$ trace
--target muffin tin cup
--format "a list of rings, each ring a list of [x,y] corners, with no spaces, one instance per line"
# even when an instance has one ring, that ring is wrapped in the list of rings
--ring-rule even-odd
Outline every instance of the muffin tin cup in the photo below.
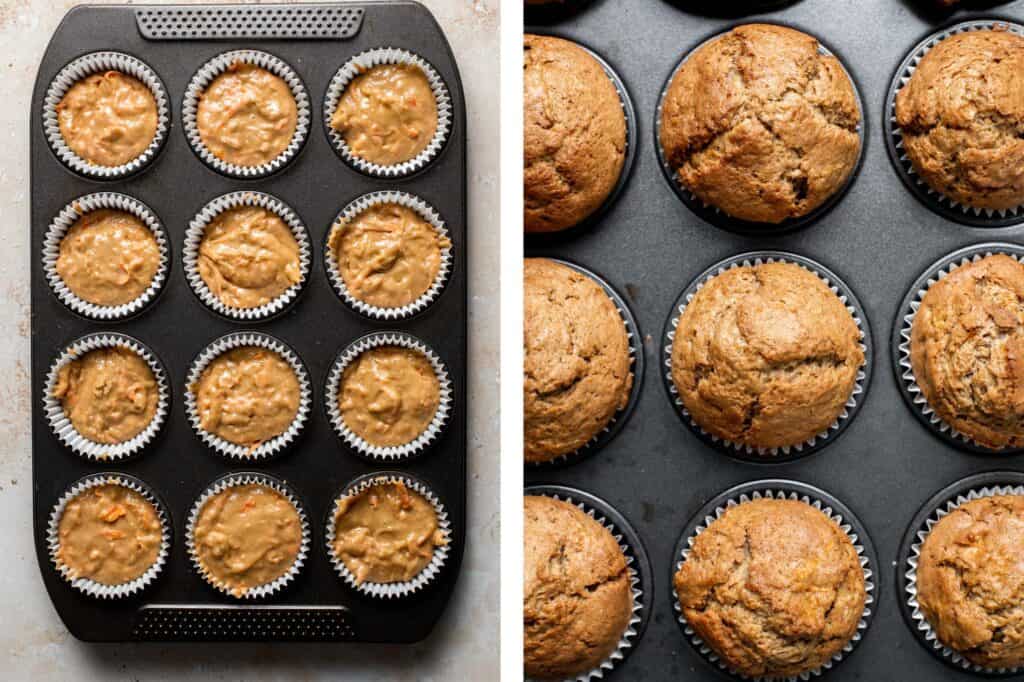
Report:
[[[74,312],[86,318],[111,322],[123,320],[138,314],[153,302],[162,290],[168,275],[171,259],[169,242],[165,228],[152,210],[139,200],[121,193],[111,192],[97,192],[79,197],[64,207],[50,225],[44,238],[42,260],[46,279],[57,298]],[[160,252],[160,264],[149,286],[141,295],[129,302],[114,306],[103,306],[86,301],[74,293],[61,278],[57,270],[57,263],[60,253],[60,244],[72,226],[81,218],[91,212],[103,209],[124,211],[138,218],[153,234]]]
[[[450,277],[452,266],[452,245],[442,249],[438,273],[430,287],[414,301],[403,306],[387,308],[370,304],[356,297],[348,288],[341,274],[330,240],[335,231],[370,208],[382,204],[397,204],[410,209],[430,224],[441,237],[450,240],[450,235],[440,214],[420,197],[401,191],[379,191],[362,195],[347,205],[340,213],[328,231],[324,251],[324,267],[334,290],[346,305],[366,316],[379,321],[388,321],[408,319],[429,307],[441,294]]]
[[[309,374],[296,352],[281,340],[267,334],[254,332],[233,332],[216,339],[206,347],[192,363],[186,381],[186,387],[184,399],[187,418],[194,431],[204,444],[219,455],[238,462],[255,462],[272,458],[283,453],[299,438],[308,419],[313,398]],[[299,385],[299,404],[295,417],[285,431],[253,448],[230,441],[203,428],[198,410],[197,399],[192,387],[197,386],[204,371],[219,357],[230,350],[252,346],[270,350],[282,358],[294,372]]]
[[[607,445],[622,429],[634,410],[640,397],[645,369],[645,358],[642,345],[642,337],[635,316],[623,297],[602,278],[593,272],[577,264],[557,258],[547,257],[548,259],[568,267],[590,278],[599,284],[612,301],[623,322],[626,329],[633,381],[626,406],[614,414],[603,429],[582,446],[571,452],[560,455],[548,461],[526,463],[529,468],[535,470],[551,469],[574,464],[594,454]]]
[[[358,339],[341,351],[330,369],[324,392],[325,407],[328,419],[337,435],[355,452],[361,456],[378,463],[404,461],[423,453],[440,437],[452,413],[453,387],[447,367],[436,353],[424,342],[408,333],[393,331],[370,333]],[[345,422],[340,410],[339,398],[344,371],[352,361],[368,350],[388,346],[398,346],[422,353],[432,365],[439,384],[439,405],[432,420],[425,430],[409,443],[393,446],[381,446],[370,443],[350,429]]]
[[[51,365],[44,384],[43,411],[55,436],[77,455],[94,462],[105,462],[121,460],[139,454],[159,433],[170,409],[170,385],[162,363],[150,349],[139,341],[127,335],[113,332],[102,332],[83,336],[69,344]],[[126,349],[139,355],[147,364],[152,372],[158,391],[158,398],[155,414],[146,428],[129,440],[112,444],[98,443],[87,438],[78,432],[64,411],[61,401],[53,396],[60,370],[66,365],[93,350],[118,347]]]
[[[582,13],[594,0],[549,0],[545,2],[531,3],[527,1],[524,5],[524,21],[527,26],[538,24],[552,24],[569,19],[577,14]]]
[[[361,476],[348,484],[335,499],[331,506],[325,525],[325,546],[328,560],[345,583],[360,594],[370,597],[388,600],[400,599],[419,592],[426,588],[442,571],[449,555],[452,538],[451,522],[442,502],[426,483],[409,475],[398,472],[385,471]],[[436,546],[428,564],[411,580],[391,583],[359,582],[343,561],[335,553],[333,548],[336,538],[335,517],[343,500],[361,493],[376,485],[383,485],[391,483],[402,483],[409,489],[419,494],[430,503],[437,517],[438,527],[444,537],[444,543]]]
[[[237,191],[217,197],[204,206],[190,222],[185,235],[182,259],[186,278],[194,293],[206,307],[220,315],[239,322],[258,322],[267,320],[281,313],[294,303],[309,280],[312,260],[312,249],[307,230],[296,212],[278,198],[262,192],[246,191]],[[281,218],[291,231],[298,245],[301,279],[274,299],[259,306],[247,308],[232,307],[221,301],[201,277],[198,266],[199,250],[208,225],[223,212],[243,206],[258,206],[274,213]]]
[[[914,416],[934,434],[946,442],[961,450],[976,454],[991,455],[1009,455],[1024,452],[1024,448],[991,449],[976,443],[939,417],[928,404],[913,372],[910,357],[910,346],[913,321],[925,295],[931,286],[948,275],[956,268],[971,262],[975,262],[989,255],[1004,254],[1024,263],[1024,246],[1001,242],[987,242],[959,249],[943,257],[931,265],[912,285],[900,305],[894,325],[891,345],[893,364],[900,392]]]
[[[614,651],[598,667],[567,679],[562,682],[589,682],[595,679],[601,679],[612,670],[623,663],[643,635],[653,610],[653,575],[649,558],[640,537],[622,514],[600,497],[575,488],[561,485],[533,485],[525,488],[524,496],[545,496],[574,505],[596,521],[612,535],[625,557],[630,576],[632,600],[632,616]],[[539,682],[529,678],[525,678],[530,682]]]
[[[820,676],[837,665],[857,647],[873,620],[874,612],[873,605],[878,601],[880,588],[876,578],[879,566],[877,554],[864,526],[848,507],[825,491],[802,482],[780,479],[765,479],[741,484],[727,490],[711,499],[692,517],[683,531],[672,555],[674,559],[669,576],[670,593],[676,620],[687,640],[704,660],[735,678],[743,680],[799,682]],[[674,576],[684,564],[697,537],[729,509],[746,502],[763,498],[795,500],[800,501],[822,512],[838,526],[850,540],[858,556],[864,575],[866,597],[864,608],[856,630],[849,642],[825,664],[813,670],[796,676],[776,677],[765,676],[753,678],[745,676],[731,669],[709,645],[705,643],[687,623],[674,588]]]
[[[187,553],[196,572],[212,587],[221,593],[238,600],[252,600],[275,596],[285,587],[294,580],[304,565],[309,553],[310,539],[310,527],[304,508],[291,488],[281,480],[267,474],[255,472],[240,472],[226,475],[212,482],[192,506],[187,521],[186,541]],[[302,532],[299,550],[293,563],[287,572],[268,583],[250,588],[239,594],[234,593],[231,587],[219,581],[204,569],[199,556],[195,536],[196,527],[201,512],[206,503],[214,496],[228,489],[249,484],[263,485],[273,489],[285,497],[293,506],[299,516]]]
[[[917,567],[923,545],[935,524],[944,517],[967,502],[997,495],[1024,495],[1024,472],[997,471],[976,474],[957,481],[942,489],[926,502],[907,528],[900,545],[896,569],[900,608],[905,621],[919,643],[937,658],[956,669],[990,677],[1014,675],[1024,671],[1024,667],[1002,668],[987,668],[970,662],[959,653],[942,643],[920,609],[917,599]]]
[[[165,505],[149,486],[135,477],[113,472],[88,475],[78,480],[67,489],[56,503],[50,515],[46,535],[50,558],[55,570],[75,589],[92,597],[108,600],[114,600],[128,597],[140,592],[154,582],[161,573],[169,555],[172,538],[171,521]],[[161,543],[156,560],[142,575],[128,582],[112,585],[100,583],[88,578],[73,577],[71,569],[61,563],[58,557],[60,548],[59,525],[68,503],[90,489],[109,484],[125,487],[139,494],[155,508],[161,527]]]
[[[744,461],[760,463],[780,463],[789,462],[815,453],[836,440],[858,413],[870,383],[874,352],[870,328],[862,306],[852,291],[836,274],[816,261],[793,253],[778,251],[757,251],[740,254],[723,260],[711,266],[692,281],[675,302],[662,334],[662,378],[669,400],[684,423],[706,444],[727,455]],[[758,265],[778,262],[795,264],[817,275],[838,297],[852,317],[860,332],[860,343],[864,356],[864,361],[857,373],[853,389],[840,415],[825,431],[795,445],[769,448],[757,448],[718,437],[704,430],[693,418],[685,407],[672,378],[672,354],[674,337],[680,319],[688,304],[702,287],[715,277],[737,267]]]
[[[974,227],[1007,227],[1024,222],[1024,205],[1005,210],[975,208],[961,204],[935,190],[918,175],[904,149],[902,133],[897,125],[895,105],[897,94],[909,81],[925,54],[948,37],[958,34],[1001,27],[1015,34],[1024,36],[1024,24],[994,19],[980,19],[961,22],[931,34],[915,46],[896,70],[888,89],[883,118],[886,146],[891,161],[899,177],[911,192],[932,211],[948,219]]]
[[[734,25],[709,37],[685,54],[666,79],[659,96],[653,124],[654,146],[661,169],[670,187],[683,204],[700,218],[716,227],[738,234],[753,236],[776,235],[794,231],[807,227],[821,218],[837,205],[853,184],[862,165],[867,138],[867,120],[862,96],[856,81],[843,60],[813,33],[794,26],[775,24],[803,32],[818,41],[820,55],[836,57],[851,85],[860,115],[860,122],[857,128],[860,144],[856,161],[844,183],[820,205],[804,216],[786,219],[779,223],[762,223],[733,217],[712,205],[706,204],[679,181],[677,173],[669,164],[661,143],[661,122],[665,98],[676,75],[688,60],[702,48],[727,34]]]
[[[182,107],[183,128],[189,143],[195,153],[205,164],[223,175],[238,179],[258,179],[275,173],[289,164],[298,154],[308,137],[311,118],[310,100],[304,84],[295,71],[283,60],[265,51],[246,49],[226,52],[214,57],[207,62],[194,74],[185,91]],[[269,162],[254,166],[242,166],[230,163],[215,156],[202,140],[197,123],[199,101],[207,88],[215,79],[240,63],[257,66],[281,78],[289,88],[296,104],[297,114],[296,128],[286,149]]]
[[[364,51],[345,62],[332,78],[327,88],[323,105],[323,121],[326,134],[335,150],[348,165],[362,173],[373,177],[394,179],[409,176],[423,169],[439,156],[451,132],[453,120],[453,109],[447,85],[433,66],[420,56],[408,50],[390,47],[382,47]],[[346,87],[360,74],[376,66],[405,64],[419,68],[426,76],[434,96],[437,109],[437,123],[434,135],[425,149],[412,159],[393,165],[381,165],[356,156],[349,148],[342,134],[331,127],[331,120]]]
[[[45,96],[42,117],[43,132],[54,154],[72,171],[86,177],[102,180],[114,180],[126,177],[142,170],[154,160],[166,140],[171,123],[171,111],[167,91],[162,81],[153,69],[139,59],[124,53],[109,51],[100,51],[83,55],[67,64],[50,83]],[[90,75],[109,71],[117,71],[136,78],[150,90],[155,100],[157,112],[157,123],[154,137],[147,148],[137,157],[119,166],[102,166],[83,159],[68,146],[61,133],[57,108],[63,98],[74,85]]]

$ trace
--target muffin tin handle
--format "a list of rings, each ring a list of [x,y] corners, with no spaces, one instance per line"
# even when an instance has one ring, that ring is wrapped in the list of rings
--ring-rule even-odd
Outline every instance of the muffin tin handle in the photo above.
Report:
[[[342,606],[187,605],[148,605],[140,608],[136,613],[132,631],[133,639],[145,641],[271,641],[350,641],[356,639],[349,609]]]
[[[184,5],[139,8],[135,10],[136,23],[142,36],[149,40],[269,39],[297,39],[346,40],[355,37],[361,28],[365,10],[361,7],[339,4],[307,4],[291,5],[278,4],[256,6],[228,5],[213,7],[200,7]]]

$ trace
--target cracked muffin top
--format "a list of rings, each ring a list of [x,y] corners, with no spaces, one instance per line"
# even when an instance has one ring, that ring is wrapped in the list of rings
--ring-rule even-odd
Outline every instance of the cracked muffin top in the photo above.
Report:
[[[850,538],[826,514],[801,501],[764,498],[745,502],[730,508],[695,539],[690,555],[672,580],[686,621],[732,670],[750,678],[796,676],[818,668],[840,652],[856,632],[866,599],[864,574]]]
[[[626,328],[618,310],[601,285],[589,277],[565,265],[543,258],[531,258],[524,261],[524,455],[527,462],[549,461],[580,448],[605,428],[616,412],[627,405],[633,380]]]
[[[625,557],[618,543],[608,530],[582,510],[571,503],[543,496],[524,496],[524,670],[527,677],[534,679],[560,679],[571,678],[594,669],[617,649],[632,616],[632,600],[629,571]]]
[[[1020,548],[1024,542],[1024,497],[1013,495],[982,498],[965,503],[938,521],[926,538],[922,548],[917,574],[918,600],[922,611],[942,643],[957,651],[972,663],[989,668],[1015,667],[1024,665],[1024,570],[1020,560]]]
[[[668,164],[677,173],[679,181],[702,201],[737,219],[765,223],[777,223],[809,214],[843,187],[856,165],[860,148],[859,127],[861,116],[852,83],[837,58],[820,53],[818,40],[798,31],[774,25],[751,24],[735,28],[698,48],[675,74],[665,94],[660,125],[660,141]]]
[[[944,421],[982,446],[995,449],[1024,447],[1024,266],[1010,256],[993,255],[959,267],[930,287],[924,297],[913,321],[910,348],[910,357],[914,377],[930,407]]]
[[[681,315],[673,341],[671,370],[674,384],[690,416],[706,431],[728,441],[757,448],[794,446],[827,429],[840,415],[855,386],[857,372],[864,361],[858,326],[843,303],[818,276],[793,263],[769,263],[732,268],[712,278],[696,293]]]
[[[957,34],[942,40],[924,56],[906,85],[896,95],[896,117],[906,152],[918,174],[934,190],[958,203],[977,208],[1008,209],[1024,204],[1024,37],[1002,30],[983,30]]]
[[[597,210],[615,187],[623,167],[626,145],[626,124],[621,99],[611,80],[600,64],[580,46],[564,39],[527,34],[524,38],[524,224],[525,232],[553,232],[573,227]]]

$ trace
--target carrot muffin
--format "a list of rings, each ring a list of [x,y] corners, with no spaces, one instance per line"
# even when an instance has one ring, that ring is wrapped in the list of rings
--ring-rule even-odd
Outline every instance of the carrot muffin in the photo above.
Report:
[[[925,54],[908,82],[896,95],[896,121],[901,133],[905,150],[919,176],[936,192],[966,206],[989,209],[1011,209],[1024,203],[1024,105],[1020,93],[1024,87],[1024,37],[1002,30],[981,30],[957,34],[943,39]]]
[[[336,223],[331,232],[328,245],[336,268],[350,294],[362,302],[381,308],[398,308],[415,302],[433,285],[440,271],[443,251],[451,247],[451,242],[413,209],[394,203],[382,203],[371,206],[349,220]]]
[[[1024,665],[1024,568],[1020,560],[1020,548],[1024,542],[1024,498],[1015,494],[982,498],[965,503],[938,521],[924,541],[917,569],[917,598],[922,612],[942,643],[961,654],[971,663],[988,668],[1012,668]]]
[[[757,499],[733,506],[697,536],[688,557],[672,580],[686,621],[701,639],[718,654],[728,667],[746,677],[795,677],[819,668],[845,647],[855,633],[866,602],[865,576],[851,539],[827,515],[807,504],[796,500]]]
[[[524,38],[524,225],[526,232],[549,232],[567,229],[581,222],[599,208],[615,187],[623,168],[626,149],[626,123],[621,99],[613,83],[598,61],[579,45],[565,39],[527,34]]]
[[[414,159],[426,149],[437,131],[438,121],[437,102],[426,74],[420,67],[410,64],[381,64],[364,70],[346,86],[331,117],[330,126],[341,134],[350,152],[357,157],[382,166],[391,166]]]
[[[1014,448],[1024,446],[1024,388],[1024,322],[1024,266],[1008,255],[993,255],[959,267],[930,287],[924,297],[913,321],[910,348],[910,357],[914,378],[929,406],[942,420],[980,445],[993,449]]]
[[[698,48],[675,74],[665,94],[660,124],[660,142],[667,162],[683,185],[702,201],[737,219],[763,223],[777,223],[809,214],[842,189],[856,166],[861,144],[858,131],[861,116],[852,82],[837,58],[821,54],[818,40],[799,31],[774,25],[752,24],[735,28]]]
[[[196,119],[200,139],[213,156],[229,164],[244,167],[260,166],[274,160],[289,147],[297,127],[297,104],[290,88],[282,78],[259,66],[238,62],[214,79],[199,96]]]
[[[357,583],[396,583],[412,581],[431,562],[436,548],[444,546],[447,542],[432,504],[421,494],[408,488],[402,481],[376,483],[357,494],[351,495],[341,500],[334,515],[334,541],[332,547],[335,557],[343,562]]]
[[[156,134],[158,122],[157,104],[152,91],[138,79],[117,70],[90,75],[76,83],[68,90],[56,107],[60,133],[67,146],[82,159],[97,166],[115,167],[128,163],[143,154],[152,142]]]
[[[144,431],[156,415],[159,393],[157,381],[148,363],[134,351],[120,346],[92,350],[70,361],[59,370],[53,395],[61,404],[65,414],[79,435],[95,443],[112,444],[128,441]]]
[[[228,307],[245,309],[259,307],[272,301],[302,280],[299,244],[290,228],[278,214],[260,206],[240,206],[223,211],[207,225],[198,249],[198,270],[203,281],[218,300]]]
[[[112,483],[92,487],[78,494],[67,503],[58,523],[58,542],[56,560],[59,567],[67,570],[66,576],[72,580],[83,579],[110,586],[128,583],[143,576],[157,561],[162,544],[162,526],[156,507],[141,494],[123,485]]]
[[[631,620],[633,602],[626,558],[616,540],[606,528],[573,504],[544,496],[524,496],[524,667],[526,676],[537,679],[558,679],[571,678],[596,668],[616,650]]]

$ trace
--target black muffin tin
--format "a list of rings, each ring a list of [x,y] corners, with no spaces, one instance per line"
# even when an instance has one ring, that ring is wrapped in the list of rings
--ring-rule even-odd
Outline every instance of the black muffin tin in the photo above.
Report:
[[[764,3],[651,0],[639,3],[592,0],[567,17],[527,13],[527,28],[576,40],[602,55],[621,77],[636,106],[639,145],[635,167],[620,197],[593,227],[563,238],[525,239],[527,255],[562,258],[592,270],[623,295],[637,319],[646,357],[645,380],[637,406],[614,439],[585,459],[554,470],[526,469],[526,485],[562,484],[601,496],[631,523],[645,544],[653,566],[655,598],[650,624],[629,658],[605,676],[612,680],[731,680],[690,645],[677,626],[669,577],[676,563],[675,544],[691,519],[708,501],[736,485],[767,478],[802,482],[824,490],[850,508],[863,525],[877,553],[879,569],[874,616],[860,644],[820,679],[888,681],[971,679],[972,674],[946,665],[922,647],[901,617],[897,559],[902,536],[923,504],[942,488],[968,475],[995,470],[1024,470],[1024,455],[975,454],[939,438],[919,422],[902,399],[889,345],[903,297],[930,264],[959,248],[990,241],[1021,243],[1024,227],[971,227],[938,215],[907,189],[887,155],[883,114],[891,81],[908,53],[925,37],[942,28],[973,18],[1024,20],[1024,0],[998,4],[966,3],[973,11],[939,12],[929,0],[802,0],[766,10]],[[786,251],[813,259],[834,272],[857,295],[875,342],[871,380],[858,413],[839,438],[804,458],[776,464],[739,461],[704,442],[679,419],[663,388],[662,331],[680,294],[694,278],[716,262],[748,251]],[[760,21],[788,25],[816,36],[845,63],[862,97],[867,135],[860,170],[846,193],[826,214],[794,232],[739,234],[708,223],[683,204],[664,176],[655,147],[655,111],[668,78],[683,56],[710,36],[737,25]]]
[[[426,9],[412,1],[289,5],[83,6],[68,12],[43,55],[31,102],[31,282],[34,534],[42,576],[56,610],[73,636],[90,641],[169,640],[272,640],[410,642],[423,639],[440,618],[455,586],[465,543],[467,322],[466,159],[465,105],[457,66],[441,28]],[[294,305],[268,322],[233,323],[208,309],[191,292],[180,263],[184,234],[191,218],[211,199],[232,191],[248,189],[270,193],[294,208],[310,233],[313,255],[309,280]],[[372,179],[351,168],[337,156],[319,122],[328,81],[345,61],[366,49],[389,46],[408,49],[429,61],[445,80],[453,105],[452,129],[445,147],[423,171],[402,179]],[[401,322],[373,322],[338,300],[321,266],[326,233],[341,208],[364,193],[390,189],[411,192],[435,207],[446,222],[453,245],[453,267],[445,290],[425,312]],[[408,461],[375,463],[357,456],[335,434],[322,409],[324,379],[338,351],[365,334],[385,330],[406,331],[427,343],[447,365],[453,384],[452,411],[445,430],[425,454]],[[234,463],[205,448],[186,419],[183,396],[190,362],[209,342],[238,329],[269,333],[293,347],[309,371],[314,395],[308,421],[296,443],[279,457],[264,461]],[[308,139],[294,160],[275,175],[255,180],[232,179],[209,168],[192,152],[181,126],[182,97],[190,78],[207,60],[225,51],[246,48],[266,50],[287,62],[305,83],[312,105]],[[53,217],[74,198],[96,191],[119,191],[145,202],[162,221],[170,237],[172,268],[162,294],[146,311],[124,322],[94,322],[76,315],[57,299],[44,278],[42,240]],[[53,154],[42,132],[43,97],[52,79],[70,60],[97,50],[121,51],[142,59],[158,73],[171,98],[171,127],[166,144],[152,164],[131,178],[109,181],[90,180],[71,171]],[[45,377],[51,365],[73,339],[97,331],[116,331],[141,340],[164,363],[171,383],[171,409],[160,435],[135,458],[105,463],[87,461],[60,444],[42,410]],[[383,469],[404,471],[428,483],[444,504],[452,523],[452,548],[442,574],[419,593],[399,600],[370,599],[347,587],[335,573],[324,551],[322,523],[336,495],[354,478]],[[173,527],[173,544],[167,564],[155,583],[133,598],[102,602],[79,593],[57,573],[47,552],[46,525],[54,504],[69,485],[84,475],[105,471],[123,472],[145,481],[166,502]],[[192,504],[216,478],[247,469],[278,476],[294,489],[311,523],[311,551],[295,581],[270,598],[244,603],[214,591],[192,568],[185,546],[187,516]]]

